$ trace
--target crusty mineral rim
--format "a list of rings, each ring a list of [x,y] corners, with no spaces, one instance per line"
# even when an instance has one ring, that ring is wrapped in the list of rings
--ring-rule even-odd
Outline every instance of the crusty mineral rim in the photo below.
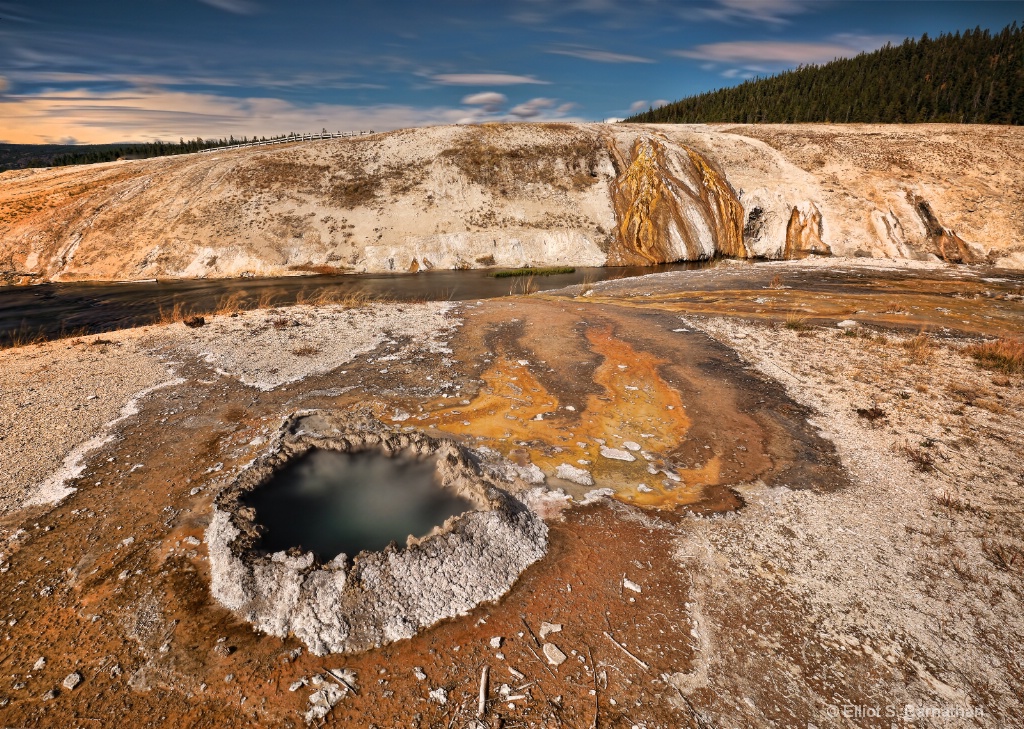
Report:
[[[417,631],[439,621],[465,613],[485,601],[498,599],[508,591],[525,568],[540,559],[547,550],[547,526],[534,512],[483,474],[461,446],[450,440],[435,439],[416,431],[404,432],[392,430],[372,418],[321,411],[303,411],[288,418],[270,449],[218,496],[207,535],[211,567],[211,592],[217,600],[264,632],[280,637],[296,635],[316,654],[357,652],[413,636]],[[259,549],[255,510],[241,504],[242,495],[266,482],[282,466],[314,448],[353,452],[376,450],[390,457],[406,451],[419,456],[436,455],[440,485],[471,501],[478,508],[450,518],[423,538],[410,538],[405,549],[391,545],[382,551],[338,556],[326,564],[319,564],[313,554],[292,551],[269,554]]]

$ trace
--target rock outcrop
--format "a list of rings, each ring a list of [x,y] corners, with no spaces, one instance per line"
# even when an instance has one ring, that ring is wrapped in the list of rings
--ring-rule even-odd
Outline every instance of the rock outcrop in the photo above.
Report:
[[[268,276],[323,272],[405,272],[438,269],[559,265],[593,266],[654,263],[728,256],[775,259],[823,254],[934,259],[1024,267],[1024,129],[965,125],[684,125],[492,124],[414,129],[370,136],[47,170],[0,173],[0,283],[26,283],[55,280]]]
[[[813,254],[820,255],[831,255],[831,248],[820,239],[823,231],[822,216],[817,207],[811,202],[805,202],[793,208],[786,231],[786,240],[783,258],[788,259],[797,259],[806,257]]]
[[[683,260],[706,260],[718,256],[747,257],[742,231],[743,209],[723,174],[706,158],[692,149],[672,147],[652,136],[643,136],[633,143],[627,168],[615,181],[613,188],[617,225],[616,243],[609,252],[608,265],[644,265]]]

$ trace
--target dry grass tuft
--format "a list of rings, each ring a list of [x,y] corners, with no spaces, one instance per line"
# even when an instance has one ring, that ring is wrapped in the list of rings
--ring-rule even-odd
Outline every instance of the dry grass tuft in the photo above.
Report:
[[[934,458],[925,449],[912,446],[908,444],[904,444],[897,449],[909,459],[916,470],[923,472],[931,472],[936,470],[936,466]]]
[[[792,313],[787,315],[784,324],[785,328],[799,332],[809,331],[812,327],[809,321],[808,317],[800,314]]]
[[[1019,548],[1013,545],[997,542],[993,540],[982,540],[982,551],[986,558],[999,569],[1006,571],[1019,571],[1024,569],[1024,556]]]
[[[1024,374],[1024,340],[1018,339],[998,339],[968,346],[964,349],[964,353],[974,358],[979,365],[1008,375]]]
[[[857,415],[862,418],[874,423],[887,417],[885,411],[875,405],[869,408],[857,408],[856,411]]]
[[[312,356],[319,353],[320,350],[315,346],[308,344],[304,344],[292,350],[292,354],[296,356]]]
[[[2,336],[0,336],[0,350],[17,348],[42,343],[48,339],[41,332],[33,333],[23,329],[19,329]]]
[[[935,498],[937,502],[945,508],[955,511],[979,514],[983,511],[967,500],[962,500],[948,491],[944,491]]]
[[[922,363],[928,360],[934,350],[935,346],[932,340],[925,333],[921,334],[901,342],[900,346],[907,352],[911,360],[916,363]]]
[[[188,318],[195,316],[195,312],[190,308],[186,308],[181,302],[177,302],[169,311],[160,306],[158,312],[156,323],[164,325],[181,322]]]

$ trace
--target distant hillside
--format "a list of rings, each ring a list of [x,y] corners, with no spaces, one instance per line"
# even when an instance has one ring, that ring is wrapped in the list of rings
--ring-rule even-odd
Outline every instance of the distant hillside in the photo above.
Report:
[[[513,124],[436,126],[385,133],[132,162],[4,173],[0,179],[0,284],[52,281],[279,276],[305,273],[406,272],[449,269],[643,265],[728,257],[771,260],[826,255],[975,262],[1024,270],[1024,126],[951,124],[907,125],[678,125],[517,123]]]
[[[753,79],[735,87],[693,96],[629,118],[628,122],[683,123],[731,122],[736,123],[789,123],[808,122],[915,123],[928,122],[1024,124],[1024,30],[1015,22],[996,35],[979,28],[931,39],[927,35],[849,59],[839,59],[820,66],[812,65],[766,78]]]
[[[246,142],[257,141],[256,137],[231,137],[224,139],[207,139],[181,140],[177,143],[154,142],[146,143],[123,143],[84,145],[40,145],[0,143],[0,172],[15,169],[64,166],[116,161],[120,159],[143,159],[189,153]],[[288,135],[280,135],[269,139],[285,139]],[[260,141],[268,141],[264,136]]]

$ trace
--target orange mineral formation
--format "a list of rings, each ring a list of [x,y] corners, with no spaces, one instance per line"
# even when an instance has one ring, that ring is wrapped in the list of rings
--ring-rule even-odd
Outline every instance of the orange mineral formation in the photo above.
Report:
[[[666,360],[634,348],[613,336],[610,327],[587,330],[587,341],[604,358],[593,379],[603,392],[589,395],[583,407],[558,401],[531,372],[531,362],[501,356],[481,375],[486,385],[470,405],[450,407],[445,401],[422,422],[454,434],[472,436],[520,465],[535,464],[550,478],[556,477],[559,466],[569,465],[592,473],[595,488],[612,488],[620,500],[645,506],[668,508],[698,502],[705,486],[719,483],[720,458],[711,451],[706,462],[690,470],[675,468],[664,456],[686,438],[691,424],[679,392],[666,383],[657,370]]]

